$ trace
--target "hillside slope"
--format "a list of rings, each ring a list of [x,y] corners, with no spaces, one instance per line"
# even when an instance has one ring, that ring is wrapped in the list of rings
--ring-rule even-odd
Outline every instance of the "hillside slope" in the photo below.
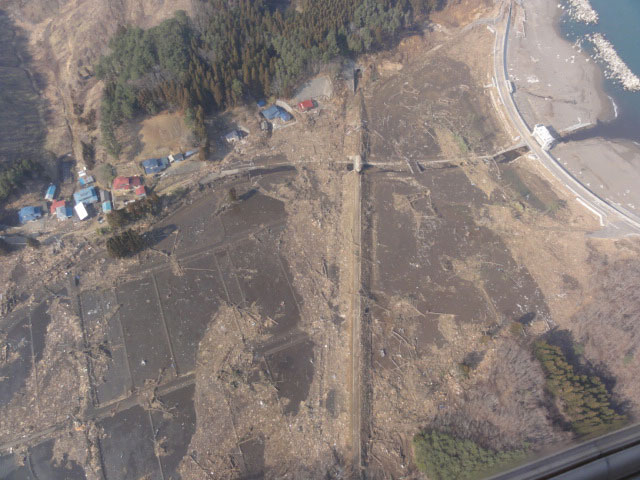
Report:
[[[76,158],[82,158],[80,141],[91,142],[97,135],[97,118],[102,87],[93,75],[92,66],[102,54],[106,53],[108,41],[120,26],[133,25],[148,28],[173,15],[176,10],[184,10],[190,14],[194,12],[193,0],[11,0],[5,9],[18,28],[23,30],[28,39],[28,47],[32,57],[31,67],[44,79],[38,87],[47,104],[46,123],[48,133],[45,147],[58,154],[73,152]]]

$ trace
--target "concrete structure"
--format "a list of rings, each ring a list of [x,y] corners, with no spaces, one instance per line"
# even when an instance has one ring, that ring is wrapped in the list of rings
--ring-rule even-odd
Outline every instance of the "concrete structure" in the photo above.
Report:
[[[541,147],[545,150],[549,150],[554,145],[556,140],[547,127],[541,124],[536,124],[533,130],[532,134],[535,139]]]
[[[85,219],[89,216],[85,206],[83,203],[78,203],[74,208],[76,213],[81,221]]]
[[[168,156],[163,158],[155,158],[146,160],[142,162],[142,166],[146,174],[152,174],[161,172],[168,168],[170,162]]]
[[[24,224],[28,222],[36,220],[42,217],[42,211],[40,207],[36,206],[27,206],[19,210],[18,214],[20,223]]]
[[[56,208],[55,213],[58,219],[58,220],[62,221],[72,217],[73,215],[73,211],[70,207],[64,206],[60,206]]]
[[[89,187],[74,193],[74,199],[76,203],[83,203],[88,204],[97,203],[99,200],[98,194],[95,187]]]
[[[112,200],[110,192],[106,190],[100,190],[100,201],[103,202],[110,201]]]
[[[51,201],[54,199],[56,192],[56,187],[54,184],[50,184],[46,192],[45,196],[45,200]]]

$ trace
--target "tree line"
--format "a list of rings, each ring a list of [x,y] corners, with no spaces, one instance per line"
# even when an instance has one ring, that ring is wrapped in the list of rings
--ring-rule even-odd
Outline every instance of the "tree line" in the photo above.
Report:
[[[163,108],[172,107],[191,111],[195,122],[195,130],[199,137],[206,136],[203,124],[204,114],[239,104],[249,95],[257,98],[274,94],[289,96],[298,82],[308,73],[311,66],[341,56],[351,56],[381,48],[395,40],[402,29],[411,26],[415,19],[433,9],[440,0],[304,0],[298,7],[280,11],[265,0],[209,0],[202,6],[200,15],[193,21],[181,10],[175,16],[148,30],[132,27],[121,28],[109,42],[111,53],[102,57],[95,68],[96,75],[105,82],[101,112],[101,128],[104,143],[110,153],[117,156],[121,150],[115,135],[115,129],[121,122],[138,114],[154,114]]]
[[[25,158],[8,166],[0,171],[0,201],[2,201],[9,197],[10,194],[22,186],[25,179],[41,172],[42,167],[37,161]]]
[[[603,432],[619,427],[626,421],[626,417],[617,413],[611,396],[600,378],[594,375],[584,375],[576,374],[573,367],[568,361],[559,347],[540,340],[534,344],[534,351],[536,358],[540,361],[546,377],[546,386],[550,393],[562,402],[564,413],[568,419],[573,430],[580,435],[589,435]]]

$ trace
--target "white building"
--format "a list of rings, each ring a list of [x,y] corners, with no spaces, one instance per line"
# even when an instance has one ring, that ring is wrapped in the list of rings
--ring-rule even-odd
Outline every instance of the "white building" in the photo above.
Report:
[[[74,208],[80,220],[84,220],[88,217],[88,213],[83,203],[77,203]]]
[[[556,140],[547,127],[541,124],[537,124],[534,128],[532,133],[534,137],[541,147],[545,150],[549,150],[554,144]]]

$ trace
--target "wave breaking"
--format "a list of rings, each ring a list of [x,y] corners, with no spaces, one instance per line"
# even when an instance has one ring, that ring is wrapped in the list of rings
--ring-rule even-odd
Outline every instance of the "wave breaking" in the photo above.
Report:
[[[602,61],[605,65],[605,76],[620,83],[625,90],[632,91],[640,91],[640,78],[635,74],[631,70],[627,65],[620,57],[612,44],[600,33],[595,33],[587,37],[593,44],[595,48],[595,59]]]
[[[569,6],[568,12],[574,20],[582,22],[588,24],[595,24],[598,22],[599,18],[598,14],[593,8],[588,0],[568,0]]]

